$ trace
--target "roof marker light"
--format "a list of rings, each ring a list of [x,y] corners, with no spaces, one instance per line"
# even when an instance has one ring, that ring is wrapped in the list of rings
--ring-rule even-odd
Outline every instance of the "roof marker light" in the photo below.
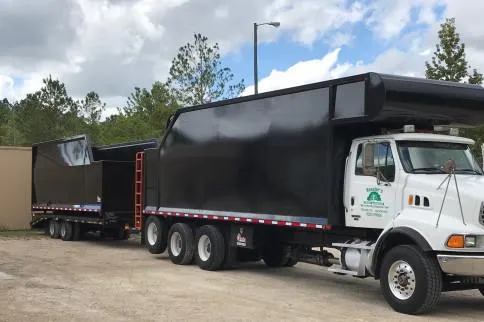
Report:
[[[415,132],[415,125],[404,125],[404,129],[403,127],[404,133],[411,133]]]
[[[450,128],[449,133],[450,135],[454,136],[458,136],[459,134],[459,129],[457,128]]]

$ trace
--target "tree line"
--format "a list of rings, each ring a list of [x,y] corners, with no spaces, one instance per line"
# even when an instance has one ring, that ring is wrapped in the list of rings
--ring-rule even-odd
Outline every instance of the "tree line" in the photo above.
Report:
[[[75,100],[67,94],[66,86],[61,81],[50,76],[44,79],[42,88],[18,101],[10,102],[6,99],[0,100],[0,145],[8,145],[27,146],[37,142],[84,133],[88,134],[93,144],[108,144],[148,138],[159,138],[163,136],[166,124],[171,114],[181,107],[206,103],[238,96],[245,89],[244,80],[236,81],[230,68],[222,65],[218,43],[211,44],[206,36],[196,33],[192,41],[179,48],[177,55],[173,58],[167,81],[155,81],[150,88],[135,87],[124,105],[118,108],[118,113],[101,121],[102,114],[106,109],[106,105],[95,91],[87,93],[83,99]],[[467,62],[465,46],[456,30],[455,18],[448,18],[442,24],[438,32],[439,42],[436,46],[431,62],[425,62],[425,74],[427,78],[475,84],[482,84],[483,76]],[[484,140],[484,128],[476,128],[471,130],[466,130],[465,134],[475,139],[480,145]]]

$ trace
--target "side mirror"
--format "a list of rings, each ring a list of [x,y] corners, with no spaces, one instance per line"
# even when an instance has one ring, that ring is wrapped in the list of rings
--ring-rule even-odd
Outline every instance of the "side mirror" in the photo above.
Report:
[[[375,144],[373,143],[365,143],[363,146],[363,171],[364,175],[374,176],[376,174],[376,170],[374,161],[375,157]]]

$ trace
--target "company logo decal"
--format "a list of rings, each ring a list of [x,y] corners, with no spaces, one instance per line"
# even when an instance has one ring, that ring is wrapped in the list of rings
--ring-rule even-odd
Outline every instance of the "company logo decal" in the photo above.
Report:
[[[366,200],[365,199],[361,205],[360,203],[361,210],[365,216],[370,216],[381,217],[384,215],[388,214],[389,208],[384,202],[382,196],[383,190],[379,188],[367,188],[366,191],[367,195]]]

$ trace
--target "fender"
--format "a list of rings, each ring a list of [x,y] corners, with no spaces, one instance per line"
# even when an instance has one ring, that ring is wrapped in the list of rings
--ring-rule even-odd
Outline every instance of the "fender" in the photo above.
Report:
[[[406,244],[410,243],[414,244],[418,246],[425,252],[429,252],[433,250],[429,243],[427,241],[420,233],[413,229],[408,227],[394,227],[396,228],[391,228],[381,235],[376,244],[373,253],[371,266],[371,270],[375,278],[379,278],[379,265],[382,259],[385,250],[390,246],[392,247],[401,244]]]

